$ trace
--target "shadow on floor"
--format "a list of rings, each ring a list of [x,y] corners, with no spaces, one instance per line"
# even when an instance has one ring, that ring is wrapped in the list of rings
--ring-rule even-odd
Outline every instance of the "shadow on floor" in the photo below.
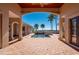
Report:
[[[79,47],[73,45],[65,42],[65,41],[58,39],[69,46],[78,52],[79,52]]]

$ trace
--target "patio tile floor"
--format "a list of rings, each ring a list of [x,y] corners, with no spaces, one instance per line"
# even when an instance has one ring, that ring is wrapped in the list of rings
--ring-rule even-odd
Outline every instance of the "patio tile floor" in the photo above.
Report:
[[[28,35],[24,37],[23,38],[22,40],[10,45],[11,46],[5,47],[7,48],[0,49],[0,55],[78,55],[79,53],[79,52],[75,50],[69,46],[59,40],[58,39],[58,35],[55,34],[51,35],[51,38],[31,38],[32,33],[31,35],[30,33],[30,35]]]

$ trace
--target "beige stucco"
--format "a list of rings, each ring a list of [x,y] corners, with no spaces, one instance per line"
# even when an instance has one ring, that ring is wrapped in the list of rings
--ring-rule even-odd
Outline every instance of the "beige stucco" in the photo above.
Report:
[[[24,29],[23,31],[22,29],[23,33],[24,36],[30,34],[32,30],[32,26],[27,24],[23,24]]]
[[[2,23],[1,25],[2,21],[1,18],[2,20],[2,14],[0,14],[0,47],[1,49],[1,44],[2,40],[1,42],[2,36],[1,38],[2,32],[2,28],[1,30],[2,26],[1,27]]]
[[[6,3],[4,4],[3,2],[1,5],[0,3],[0,8],[1,10],[5,9],[6,10],[7,9],[20,16],[21,16],[21,12],[20,14],[21,8],[18,4],[14,3]]]
[[[1,27],[2,33],[0,34],[2,34],[1,38],[2,37],[0,40],[1,41],[0,44],[1,45],[0,48],[1,48],[5,47],[9,45],[8,40],[9,42],[9,19],[10,15],[9,17],[9,11],[11,11],[20,17],[19,18],[21,18],[21,11],[20,13],[21,9],[19,5],[15,3],[16,4],[9,4],[5,3],[7,4],[0,4],[0,12],[2,15],[2,20],[1,18],[2,22],[2,29]],[[21,20],[22,19],[20,19],[20,20]]]
[[[61,15],[67,17],[72,18],[70,17],[74,17],[78,15],[79,15],[79,3],[67,3],[63,5],[60,9]]]
[[[60,29],[60,33],[61,35],[60,35],[61,39],[63,39],[62,35],[63,35],[62,30],[61,30],[62,26],[63,26],[62,21],[64,19],[65,22],[64,22],[64,31],[66,32],[64,34],[65,34],[65,39],[67,43],[69,43],[71,39],[71,28],[70,28],[70,18],[76,17],[75,16],[79,16],[79,4],[76,3],[75,5],[73,2],[72,4],[69,3],[69,4],[67,3],[62,6],[60,9],[60,11],[61,13],[60,13],[61,18],[60,19],[61,21],[60,21],[60,24],[61,24],[60,27],[61,27]],[[62,19],[62,18],[64,18]]]
[[[9,19],[8,14],[8,10],[6,9],[7,10],[3,10],[2,17],[2,47],[8,46],[7,42],[8,44],[8,40],[9,38],[8,39],[9,35],[9,26],[8,28],[9,24]]]
[[[22,35],[21,37],[22,33],[22,20],[19,18],[9,18],[9,23],[11,31],[10,33],[11,33],[10,37],[11,35],[11,39],[15,39],[13,37],[13,31],[14,29],[17,30],[14,28],[13,27],[15,23],[18,25],[18,36],[19,34],[18,40],[21,40]]]

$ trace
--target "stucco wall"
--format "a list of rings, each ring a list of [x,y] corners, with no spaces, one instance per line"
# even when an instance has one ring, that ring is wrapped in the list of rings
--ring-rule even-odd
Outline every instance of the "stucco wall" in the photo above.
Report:
[[[65,21],[64,29],[65,29],[65,38],[68,43],[69,41],[72,38],[70,37],[70,23],[69,20],[70,20],[70,18],[76,17],[75,16],[79,16],[79,4],[75,4],[75,3],[69,3],[69,4],[67,3],[62,6],[60,9],[61,12],[61,14],[60,14],[61,18],[63,17]],[[61,20],[63,20],[61,19]]]
[[[20,26],[22,22],[21,19],[17,18],[9,18],[9,24],[12,24],[14,22],[18,22]]]
[[[26,28],[26,30],[27,34],[31,33],[31,27],[27,25]]]
[[[3,3],[1,4],[0,2],[0,8],[1,10],[6,9],[7,9],[17,14],[17,15],[21,16],[21,12],[20,14],[21,8],[18,4],[14,3]]]
[[[1,27],[2,15],[0,13],[0,49],[1,47],[1,36],[2,32],[1,31]]]
[[[11,3],[13,4],[9,3],[11,4],[7,3],[9,4],[5,3],[7,4],[2,3],[2,5],[0,2],[0,12],[2,15],[2,26],[1,30],[2,28],[2,33],[1,44],[2,48],[8,46],[9,45],[8,41],[9,43],[9,11],[11,11],[17,15],[20,17],[18,18],[21,18],[21,11],[20,13],[21,9],[20,6],[18,4],[14,3],[15,4]],[[18,19],[20,20],[22,19]]]
[[[79,15],[79,3],[68,3],[70,4],[66,3],[60,8],[61,14],[63,16],[65,16],[71,18],[69,17],[73,17]]]
[[[24,28],[25,26],[25,31],[23,31],[23,34],[26,35],[31,33],[32,27],[31,26],[27,24],[23,24]]]
[[[19,38],[22,37],[22,32],[21,34],[22,30],[22,20],[19,18],[9,18],[9,23],[12,31],[12,27],[13,23],[18,23],[18,25],[19,27],[18,26],[19,32]]]

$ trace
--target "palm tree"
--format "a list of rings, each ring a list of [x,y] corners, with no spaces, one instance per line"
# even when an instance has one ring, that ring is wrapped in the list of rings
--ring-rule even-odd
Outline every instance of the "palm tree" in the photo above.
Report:
[[[43,24],[41,24],[42,31],[44,27],[45,29],[45,25]]]
[[[51,25],[51,30],[53,30],[53,20],[55,19],[55,15],[51,14],[47,17],[49,18],[48,22],[49,21]]]
[[[58,28],[57,28],[59,24],[58,20],[58,16],[56,17],[55,15],[55,19],[56,29],[56,33],[57,31]]]
[[[39,26],[38,24],[35,24],[34,27],[36,30],[36,32]]]

